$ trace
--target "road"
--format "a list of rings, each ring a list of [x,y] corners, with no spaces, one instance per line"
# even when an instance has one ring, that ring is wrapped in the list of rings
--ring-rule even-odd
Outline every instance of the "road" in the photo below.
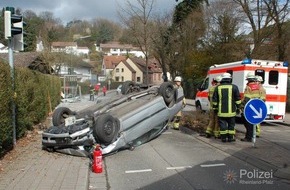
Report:
[[[124,189],[128,190],[132,189],[179,189],[183,190],[192,189],[278,189],[289,189],[289,181],[284,181],[275,177],[272,170],[266,171],[259,168],[233,156],[224,151],[204,142],[198,134],[190,135],[177,130],[169,129],[157,138],[136,148],[132,151],[128,150],[119,151],[118,153],[105,157],[105,164],[107,176],[107,185],[110,190]],[[283,129],[287,131],[288,127],[282,128],[282,130],[276,128],[268,124],[264,124],[263,136],[271,136],[271,140],[275,140],[276,136],[272,134],[273,132],[283,134]],[[183,111],[194,111],[194,106],[187,105]],[[240,129],[243,124],[236,124]],[[219,140],[212,139],[219,142]]]
[[[285,183],[280,180],[273,177],[271,171],[266,171],[270,178],[256,178],[252,176],[263,171],[240,160],[201,141],[194,135],[188,135],[176,130],[170,129],[154,140],[140,146],[133,151],[127,150],[118,152],[118,153],[105,158],[108,184],[111,190],[124,189],[128,190],[132,189],[182,189],[180,190],[200,189],[285,189],[289,188],[289,184]],[[247,185],[244,183],[262,183],[258,185]]]

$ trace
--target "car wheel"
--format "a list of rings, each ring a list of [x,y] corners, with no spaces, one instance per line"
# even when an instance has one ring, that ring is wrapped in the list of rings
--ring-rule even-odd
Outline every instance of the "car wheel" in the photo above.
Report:
[[[114,141],[119,131],[119,125],[117,121],[114,117],[109,114],[101,114],[96,120],[93,130],[93,134],[96,140],[100,140],[100,142],[105,144],[106,145],[107,145]]]
[[[75,112],[71,111],[69,108],[65,107],[60,107],[56,109],[53,113],[52,118],[52,122],[54,126],[58,126],[63,124],[65,123],[65,119],[69,117],[71,115],[75,115]]]
[[[125,81],[122,86],[121,88],[121,92],[124,96],[125,95],[129,93],[133,91],[132,90],[134,86],[134,82],[130,81]]]
[[[172,106],[174,105],[175,97],[176,90],[174,88],[173,84],[170,82],[165,82],[163,83],[162,83],[159,89],[159,93],[163,98],[167,106]]]

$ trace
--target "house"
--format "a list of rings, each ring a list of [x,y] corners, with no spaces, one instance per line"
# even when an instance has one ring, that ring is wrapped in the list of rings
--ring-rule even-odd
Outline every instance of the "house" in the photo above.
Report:
[[[140,48],[132,46],[133,45],[127,44],[121,44],[118,42],[112,41],[114,42],[109,42],[104,44],[102,43],[98,46],[96,47],[96,51],[104,53],[106,55],[116,55],[120,56],[122,55],[126,56],[131,55],[135,57],[140,57],[144,58],[145,57],[144,53],[140,50]]]
[[[126,60],[122,61],[113,69],[112,73],[112,77],[116,82],[120,82],[129,81],[141,82],[142,72],[141,73],[138,69],[136,73],[136,70],[132,67],[131,67],[129,63],[128,64]],[[137,77],[137,73],[138,72],[138,75]]]
[[[38,71],[45,74],[52,74],[54,70],[53,69],[47,62],[45,62],[41,54],[42,53],[34,52],[17,52],[19,53],[14,52],[13,54],[14,62],[14,66],[17,67],[24,67],[29,68],[29,69]],[[0,55],[0,59],[1,59],[5,60],[8,64],[9,60],[9,56],[8,53],[1,53]]]
[[[149,59],[148,62],[148,84],[160,84],[163,82],[162,75],[162,70],[160,66],[160,65],[156,59]],[[129,58],[128,57],[127,62],[132,66],[134,63],[138,69],[142,72],[142,77],[140,82],[142,83],[146,83],[147,82],[146,79],[147,72],[146,65],[146,60],[142,58],[138,58],[134,57],[136,58]],[[137,80],[136,81],[137,83]]]
[[[145,59],[139,58],[128,58],[125,60],[123,60],[118,63],[112,71],[111,74],[112,74],[111,78],[115,80],[117,82],[123,82],[127,80],[129,80],[133,81],[137,83],[146,83],[146,76],[147,74],[146,63]],[[148,83],[154,85],[160,84],[163,82],[162,77],[162,71],[156,59],[151,59],[153,60],[149,60],[148,67]]]
[[[63,52],[68,54],[72,54],[80,56],[88,56],[89,52],[89,48],[87,47],[78,47],[77,43],[75,42],[52,42],[51,47],[51,52]]]
[[[51,47],[51,52],[63,52],[69,54],[76,54],[77,50],[77,43],[75,42],[52,42]]]
[[[113,68],[114,70],[116,66],[122,61],[126,60],[126,57],[124,56],[110,56],[106,55],[103,57],[102,68],[102,75],[107,76],[105,77],[109,79],[112,78],[112,74]]]
[[[62,64],[58,73],[61,76],[72,75],[76,77],[77,79],[77,81],[83,82],[87,81],[91,81],[92,77],[92,70],[94,67],[89,63],[85,61],[81,61],[71,66],[70,66],[66,64]]]

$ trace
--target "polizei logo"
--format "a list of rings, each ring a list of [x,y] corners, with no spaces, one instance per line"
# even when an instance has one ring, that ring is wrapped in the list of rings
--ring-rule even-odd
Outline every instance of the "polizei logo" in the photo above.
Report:
[[[261,171],[257,169],[252,170],[240,169],[239,172],[235,172],[234,170],[229,170],[224,173],[224,182],[225,180],[228,184],[232,184],[236,182],[237,182],[240,184],[253,184],[251,185],[260,184],[273,184],[273,171]]]

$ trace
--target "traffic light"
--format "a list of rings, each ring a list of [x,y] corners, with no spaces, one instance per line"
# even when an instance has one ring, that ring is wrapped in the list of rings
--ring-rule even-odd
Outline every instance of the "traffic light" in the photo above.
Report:
[[[12,7],[6,7],[6,10],[4,14],[5,30],[5,39],[6,39],[12,38],[12,41],[14,45],[14,50],[24,51],[23,36],[23,26],[24,24],[22,15],[18,15],[14,14],[14,8]]]

